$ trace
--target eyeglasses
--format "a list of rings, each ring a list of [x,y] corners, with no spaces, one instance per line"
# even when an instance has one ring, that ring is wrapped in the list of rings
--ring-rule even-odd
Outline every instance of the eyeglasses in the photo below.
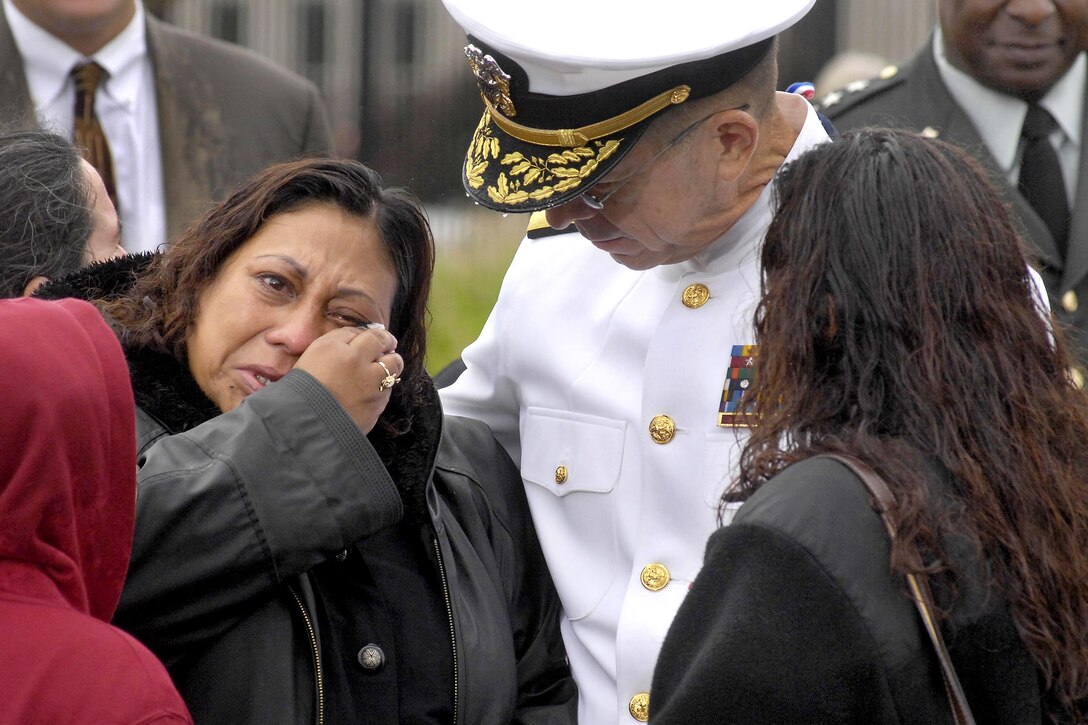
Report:
[[[718,113],[735,110],[746,111],[750,105],[746,103],[740,106],[726,109],[719,109],[695,121],[683,130],[667,144],[630,174],[615,183],[612,188],[600,197],[595,196],[588,190],[579,195],[579,199],[588,207],[598,211],[603,209],[606,202],[632,179],[644,173],[662,156],[707,120]]]

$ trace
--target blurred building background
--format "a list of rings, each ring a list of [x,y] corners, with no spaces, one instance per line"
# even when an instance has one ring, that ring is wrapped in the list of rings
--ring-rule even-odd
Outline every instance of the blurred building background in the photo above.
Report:
[[[338,153],[362,159],[380,170],[388,183],[409,186],[428,203],[462,197],[458,168],[481,108],[462,50],[465,38],[438,0],[146,0],[149,8],[172,23],[201,33],[244,45],[313,80],[324,94],[333,122]],[[840,51],[863,51],[894,62],[906,57],[923,42],[935,23],[935,0],[818,0],[808,17],[782,35],[780,67],[783,86],[795,80],[813,80],[822,66]]]

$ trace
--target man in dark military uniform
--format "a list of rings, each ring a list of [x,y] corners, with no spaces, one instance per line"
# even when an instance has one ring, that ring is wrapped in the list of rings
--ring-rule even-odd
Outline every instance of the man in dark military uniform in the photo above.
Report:
[[[887,67],[876,80],[856,82],[824,96],[816,106],[841,130],[868,125],[903,127],[959,144],[974,153],[1003,188],[1026,237],[1036,253],[1035,263],[1042,275],[1058,318],[1076,328],[1073,335],[1081,361],[1088,361],[1088,116],[1083,111],[1088,90],[1084,44],[1088,36],[1088,0],[1058,3],[1047,0],[939,0],[939,26],[930,41],[902,68]],[[1030,148],[1033,136],[1043,138],[1041,162]],[[1081,383],[1084,371],[1077,369],[1072,374]]]

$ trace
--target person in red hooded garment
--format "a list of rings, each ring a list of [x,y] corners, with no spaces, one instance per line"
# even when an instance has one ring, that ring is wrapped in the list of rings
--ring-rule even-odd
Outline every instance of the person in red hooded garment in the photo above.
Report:
[[[133,535],[136,485],[133,400],[126,365],[116,338],[93,306],[76,300],[54,302],[27,299],[0,301],[0,406],[4,411],[0,425],[0,706],[0,724],[63,723],[192,723],[189,713],[161,663],[131,636],[108,624],[118,602],[128,564]]]

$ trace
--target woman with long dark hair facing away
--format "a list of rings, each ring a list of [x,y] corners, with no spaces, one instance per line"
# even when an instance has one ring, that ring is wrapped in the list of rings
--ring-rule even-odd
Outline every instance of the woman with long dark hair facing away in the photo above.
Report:
[[[762,250],[763,288],[757,315],[756,375],[744,400],[754,426],[726,499],[745,501],[731,524],[712,535],[702,571],[668,634],[655,674],[651,723],[952,723],[937,655],[908,592],[906,575],[913,574],[932,588],[938,623],[977,723],[1085,722],[1088,688],[1088,402],[1068,375],[1072,360],[1063,335],[1046,320],[1005,205],[973,159],[951,145],[904,132],[869,128],[807,153],[776,179],[778,210]],[[895,497],[889,515],[898,532],[893,544],[859,477],[825,453],[846,454],[876,470]]]

